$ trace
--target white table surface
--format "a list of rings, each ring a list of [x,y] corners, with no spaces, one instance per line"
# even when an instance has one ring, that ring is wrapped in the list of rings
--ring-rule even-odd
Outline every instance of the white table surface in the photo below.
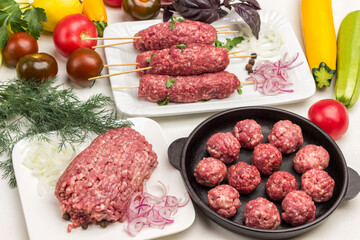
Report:
[[[351,200],[342,202],[336,210],[321,224],[311,231],[296,238],[297,239],[360,239],[360,195]],[[7,240],[29,240],[18,190],[9,188],[6,180],[0,180],[0,239]],[[208,240],[219,239],[249,239],[223,228],[208,219],[196,206],[196,219],[192,226],[185,231],[169,236],[161,238],[162,240],[175,239],[204,239]],[[360,173],[360,144],[358,139],[360,134],[360,102],[348,110],[350,121],[348,132],[337,142],[342,151],[349,166]],[[64,83],[74,88],[81,98],[85,99],[92,94],[99,92],[112,96],[108,79],[99,80],[92,88],[80,88],[68,83],[65,65],[67,61],[57,53],[53,45],[51,34],[42,34],[39,40],[39,52],[46,52],[52,55],[57,59],[59,66],[59,83]],[[169,143],[178,138],[187,136],[200,122],[215,113],[205,113],[188,115],[152,118],[161,125]],[[263,9],[273,9],[283,14],[289,21],[302,47],[303,41],[301,29],[300,0],[258,0]],[[296,113],[305,117],[310,106],[318,100],[326,98],[333,98],[333,87],[320,90],[311,98],[299,103],[276,106]],[[360,0],[332,0],[335,27],[337,32],[342,19],[350,12],[360,9]],[[109,19],[109,24],[117,22],[124,21],[120,9],[106,7]],[[1,81],[15,77],[15,70],[3,65],[0,69]],[[97,51],[104,57],[103,49]],[[46,218],[43,223],[46,229]]]

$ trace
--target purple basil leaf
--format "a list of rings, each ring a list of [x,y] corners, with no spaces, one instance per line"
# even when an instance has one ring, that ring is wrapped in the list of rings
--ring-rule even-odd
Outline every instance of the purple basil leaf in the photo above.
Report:
[[[232,9],[232,7],[230,3],[230,0],[224,0],[222,4],[220,4],[230,10]]]
[[[219,8],[218,10],[219,18],[221,18],[227,15],[229,13],[223,9]]]
[[[256,10],[247,5],[242,3],[237,3],[239,4],[232,4],[232,5],[235,9],[235,10],[243,19],[248,25],[252,31],[253,35],[258,39],[260,29],[261,19],[260,21],[260,16]]]
[[[164,11],[163,14],[163,22],[165,22],[169,21],[172,16],[173,16],[173,12],[169,10],[172,9],[168,6],[163,6]]]
[[[177,0],[173,2],[173,6],[176,10],[183,18],[193,20],[199,21],[207,23],[211,23],[215,21],[220,18],[220,14],[222,17],[223,15],[224,14],[220,8],[220,1],[218,0]]]
[[[256,1],[258,0],[242,0],[242,2],[248,5],[254,9],[256,10],[260,10],[261,9],[260,4]]]

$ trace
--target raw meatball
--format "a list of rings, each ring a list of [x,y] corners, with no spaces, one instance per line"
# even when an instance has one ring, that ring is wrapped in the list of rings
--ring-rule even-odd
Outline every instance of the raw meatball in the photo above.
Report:
[[[282,219],[293,226],[297,226],[303,224],[311,222],[315,219],[316,210],[316,206],[311,197],[301,190],[294,190],[286,195],[281,205],[284,211],[281,215]]]
[[[282,155],[280,151],[274,146],[268,143],[263,143],[265,144],[260,144],[255,147],[253,152],[251,161],[252,165],[256,166],[260,173],[264,175],[269,175],[276,171],[280,166],[282,163]]]
[[[322,170],[312,169],[310,169],[302,175],[301,180],[301,188],[312,198],[314,202],[324,202],[329,200],[332,196],[335,183],[334,179],[329,176],[328,173]]]
[[[238,140],[243,148],[253,149],[254,147],[263,141],[264,136],[263,136],[261,127],[255,120],[249,119],[244,119],[246,120],[238,121],[233,130],[234,135]]]
[[[229,218],[236,214],[238,208],[240,207],[241,203],[239,197],[240,197],[239,193],[236,189],[229,185],[223,184],[225,185],[219,185],[212,189],[208,192],[208,196],[209,207],[220,215],[226,218]]]
[[[229,132],[225,133],[217,133],[213,135],[208,139],[207,144],[207,150],[209,153],[211,157],[218,159],[227,164],[231,163],[238,158],[241,146],[238,140]]]
[[[281,120],[274,124],[274,125],[268,136],[269,143],[273,145],[279,149],[283,154],[289,154],[295,152],[303,143],[303,137],[301,128],[296,124],[295,124],[288,120]]]
[[[303,173],[310,169],[314,168],[315,169],[322,170],[326,168],[328,166],[330,158],[329,153],[321,146],[313,145],[312,143],[301,148],[296,154],[293,160],[294,169],[299,173]]]
[[[237,164],[233,165],[228,169],[227,178],[229,184],[238,190],[240,194],[248,194],[254,190],[260,183],[261,182],[261,178],[260,173],[255,166],[247,164],[248,163],[242,162],[238,162]]]
[[[283,199],[286,195],[288,193],[292,191],[297,189],[298,185],[298,184],[295,177],[291,173],[284,171],[278,171],[274,173],[273,173],[268,179],[265,186],[267,195],[269,196],[269,198],[275,201],[279,201]]]
[[[260,197],[256,199],[248,202],[245,207],[244,218],[245,225],[251,227],[261,229],[275,229],[279,226],[281,221],[279,212],[277,208],[274,203],[264,198]]]
[[[194,173],[195,179],[198,183],[203,185],[206,186],[213,187],[221,183],[225,177],[226,176],[227,168],[225,164],[219,160],[211,157],[207,157],[209,158],[204,158],[198,163]]]

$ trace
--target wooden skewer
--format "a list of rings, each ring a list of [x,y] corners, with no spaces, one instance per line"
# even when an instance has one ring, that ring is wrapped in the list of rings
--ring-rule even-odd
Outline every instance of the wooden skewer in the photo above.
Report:
[[[151,67],[147,67],[145,68],[141,68],[133,70],[122,72],[111,74],[103,75],[95,77],[89,78],[88,80],[90,81],[102,78],[114,76],[119,75],[130,73],[146,70],[153,68]]]
[[[247,50],[241,50],[239,51],[229,52],[228,55],[233,54],[234,54],[246,51]]]
[[[83,37],[82,40],[119,40],[134,39],[141,39],[141,37]]]
[[[129,41],[125,42],[111,44],[99,45],[91,47],[95,49],[96,48],[100,48],[114,46],[120,45],[133,43],[135,41]]]
[[[218,31],[217,34],[224,34],[233,33],[237,33],[240,31]]]
[[[115,90],[120,89],[128,89],[139,88],[139,86],[120,86],[116,87],[111,88]],[[246,82],[242,82],[241,85],[250,85],[255,83],[255,81],[244,81]]]
[[[138,65],[138,63],[127,63],[123,64],[112,64],[104,65],[104,67],[110,67],[125,66]]]
[[[215,27],[215,29],[221,29],[233,27],[238,25],[234,24],[233,25],[229,25],[223,26]]]
[[[244,55],[240,56],[230,56],[229,59],[234,58],[244,58],[251,57],[255,57],[258,55]]]

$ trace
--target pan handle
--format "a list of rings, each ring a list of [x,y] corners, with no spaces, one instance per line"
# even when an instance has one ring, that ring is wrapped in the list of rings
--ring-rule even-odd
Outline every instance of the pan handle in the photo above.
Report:
[[[360,191],[360,177],[358,173],[354,170],[352,168],[348,167],[348,174],[349,176],[348,187],[344,197],[344,200],[350,200],[356,197]]]
[[[180,171],[181,169],[180,165],[181,159],[181,153],[183,149],[183,147],[187,139],[188,138],[179,138],[171,143],[168,149],[168,157],[171,164],[174,167],[178,170]]]

